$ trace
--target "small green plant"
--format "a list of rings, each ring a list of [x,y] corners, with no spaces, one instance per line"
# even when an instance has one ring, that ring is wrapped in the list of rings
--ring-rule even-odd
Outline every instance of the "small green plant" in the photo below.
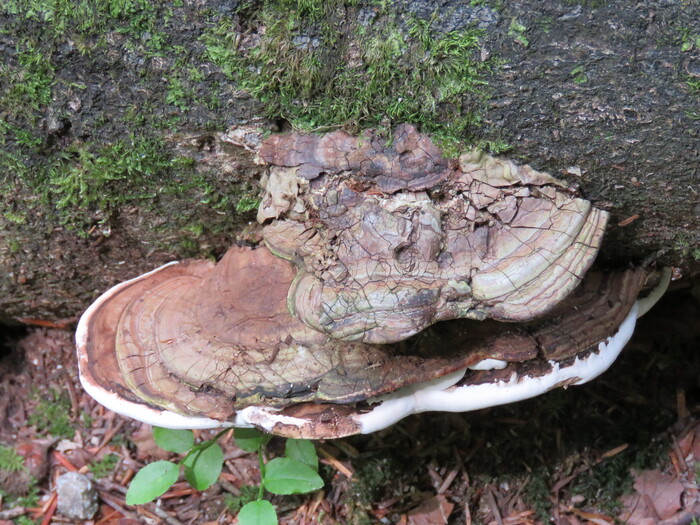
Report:
[[[91,462],[89,467],[95,478],[99,479],[107,476],[113,471],[120,459],[119,455],[111,453],[99,460]]]
[[[35,525],[40,522],[32,519],[28,516],[24,515],[25,516],[20,516],[16,518],[15,518],[13,523],[16,525]]]
[[[527,31],[527,27],[525,26],[516,19],[512,19],[508,31],[508,36],[512,37],[518,43],[524,47],[529,47],[529,40],[525,36],[525,32]]]
[[[189,111],[188,97],[189,98],[182,81],[178,78],[173,78],[169,81],[168,88],[168,92],[166,96],[166,102],[173,105],[182,111]]]
[[[319,490],[325,484],[318,474],[318,458],[313,444],[307,440],[287,439],[285,446],[285,456],[266,461],[265,447],[272,437],[253,429],[235,429],[235,441],[242,450],[258,453],[261,482],[255,495],[248,489],[234,505],[239,507],[238,522],[242,525],[276,525],[278,521],[275,509],[269,501],[263,498],[266,491],[279,495],[302,494]],[[166,450],[186,455],[177,463],[163,460],[149,464],[138,472],[130,484],[126,497],[126,503],[132,505],[147,503],[164,494],[178,479],[180,467],[184,468],[185,477],[191,486],[199,490],[206,490],[219,478],[223,464],[223,453],[217,442],[229,429],[219,432],[214,438],[195,445],[193,432],[189,430],[172,430],[154,427],[154,438],[157,444]]]
[[[681,32],[681,52],[688,52],[694,49],[700,49],[700,33],[696,34],[692,33],[689,28],[682,28],[678,30]]]
[[[260,199],[254,196],[244,195],[238,199],[236,203],[235,208],[237,212],[244,213],[252,211],[257,209],[260,203]]]
[[[12,473],[21,471],[25,468],[23,458],[12,448],[0,444],[0,470]]]
[[[582,66],[578,66],[571,71],[570,74],[573,78],[574,83],[579,84],[586,83],[589,79],[586,73],[584,66],[580,65]]]

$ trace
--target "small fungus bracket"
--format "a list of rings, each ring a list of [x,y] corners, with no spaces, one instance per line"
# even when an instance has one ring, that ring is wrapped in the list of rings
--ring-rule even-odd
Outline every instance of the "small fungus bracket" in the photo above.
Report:
[[[527,321],[548,312],[577,286],[598,252],[608,216],[550,175],[475,151],[455,161],[446,160],[429,138],[407,124],[396,130],[394,143],[387,146],[372,136],[354,137],[340,131],[321,136],[293,133],[271,137],[262,144],[260,156],[271,165],[258,215],[266,245],[276,255],[293,262],[300,269],[287,297],[292,314],[310,326],[336,339],[380,343],[400,341],[438,321],[461,318]]]

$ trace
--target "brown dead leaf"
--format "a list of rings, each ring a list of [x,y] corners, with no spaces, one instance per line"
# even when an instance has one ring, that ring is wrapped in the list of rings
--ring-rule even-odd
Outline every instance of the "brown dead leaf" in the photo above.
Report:
[[[649,525],[656,524],[659,519],[666,519],[677,513],[681,508],[681,498],[684,488],[679,480],[671,476],[664,474],[658,470],[648,470],[640,472],[632,471],[635,479],[634,488],[637,493],[623,497],[624,510],[620,517],[623,522],[632,525]]]
[[[151,426],[146,424],[142,424],[137,431],[132,434],[131,441],[136,445],[137,449],[136,456],[138,460],[143,461],[160,460],[167,459],[171,454],[159,447],[154,441]]]
[[[443,525],[447,524],[448,518],[454,508],[454,504],[450,503],[444,495],[438,495],[423,502],[419,506],[408,513],[408,525]]]

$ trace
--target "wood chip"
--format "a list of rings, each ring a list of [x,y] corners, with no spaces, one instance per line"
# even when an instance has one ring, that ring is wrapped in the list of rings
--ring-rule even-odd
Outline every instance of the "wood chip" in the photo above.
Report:
[[[640,215],[639,214],[635,214],[619,222],[618,225],[620,227],[624,227],[630,224],[636,220],[639,219]]]

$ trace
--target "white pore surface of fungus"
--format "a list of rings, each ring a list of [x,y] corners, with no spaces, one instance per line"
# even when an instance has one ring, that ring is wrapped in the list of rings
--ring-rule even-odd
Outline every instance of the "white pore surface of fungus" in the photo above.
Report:
[[[540,377],[519,376],[514,372],[508,381],[454,387],[464,374],[464,370],[459,374],[452,374],[453,383],[446,388],[426,384],[414,386],[376,399],[382,403],[373,410],[356,418],[361,425],[363,433],[370,433],[384,428],[411,414],[429,411],[462,412],[477,410],[524,400],[540,395],[563,384],[583,384],[597,377],[610,367],[632,335],[637,317],[637,302],[635,304],[615,335],[600,343],[597,352],[592,352],[582,358],[576,358],[571,366],[561,367],[558,362],[550,361],[552,371]]]

